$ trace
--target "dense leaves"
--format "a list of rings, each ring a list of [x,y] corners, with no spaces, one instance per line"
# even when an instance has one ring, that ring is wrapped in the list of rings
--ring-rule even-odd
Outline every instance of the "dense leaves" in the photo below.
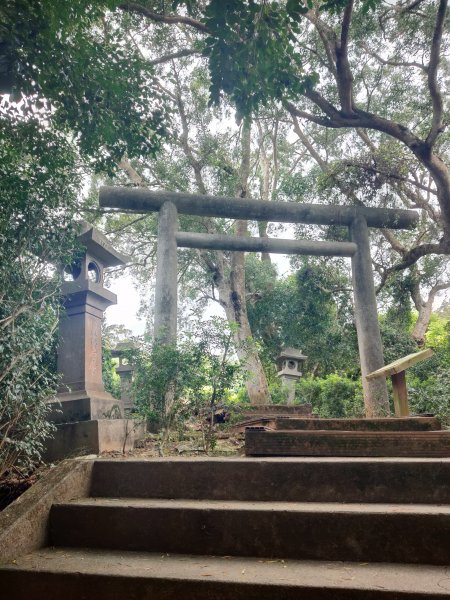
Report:
[[[60,128],[75,135],[81,153],[89,158],[97,169],[113,169],[125,152],[131,157],[154,154],[159,147],[167,125],[159,92],[154,84],[152,68],[127,40],[125,34],[126,30],[117,19],[106,13],[106,9],[113,9],[117,3],[111,0],[92,2],[85,0],[64,1],[56,3],[51,0],[36,2],[29,0],[7,1],[0,11],[2,19],[2,35],[9,53],[6,58],[10,61],[12,99],[21,103],[10,107],[11,111],[43,114]]]
[[[258,299],[249,305],[249,317],[254,335],[263,345],[267,363],[273,364],[277,355],[283,346],[299,347],[308,358],[306,372],[323,376],[335,371],[351,373],[357,360],[356,334],[351,311],[350,285],[346,278],[346,274],[336,265],[306,259],[303,266],[294,275],[277,280],[273,278],[270,285],[262,277],[262,272],[267,270],[266,266],[255,259],[249,258],[247,262],[247,281],[250,289],[258,289]]]
[[[298,27],[293,17],[306,9],[301,3],[288,2],[286,8],[278,2],[268,2],[258,3],[253,1],[231,0],[211,0],[205,14],[205,22],[209,32],[206,42],[205,53],[208,57],[211,75],[211,101],[219,102],[222,92],[231,97],[240,113],[248,114],[271,99],[279,99],[283,97],[293,98],[317,81],[317,75],[313,72],[307,73],[303,72],[301,56],[296,48],[294,31]]]
[[[57,282],[52,275],[51,264],[67,262],[73,243],[73,206],[80,183],[75,164],[75,154],[63,136],[50,130],[43,130],[37,121],[0,123],[0,189],[2,200],[2,209],[0,216],[0,343],[0,474],[13,465],[27,467],[41,456],[43,441],[52,429],[46,421],[46,402],[54,393],[57,382],[50,356],[54,348],[54,334],[58,323],[59,303]]]
[[[222,319],[213,318],[199,325],[194,333],[183,338],[177,346],[163,346],[141,340],[139,344],[128,351],[128,356],[135,367],[133,390],[136,412],[147,420],[158,426],[164,430],[163,442],[171,428],[183,426],[184,422],[195,414],[199,415],[201,424],[206,420],[209,424],[205,433],[205,446],[206,452],[212,443],[215,406],[227,401],[233,388],[238,382],[242,384],[242,369],[235,359],[232,341],[233,333],[232,328]]]

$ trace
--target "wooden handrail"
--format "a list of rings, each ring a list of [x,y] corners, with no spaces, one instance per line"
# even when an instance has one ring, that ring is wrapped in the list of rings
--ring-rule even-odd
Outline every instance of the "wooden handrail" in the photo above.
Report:
[[[432,356],[433,352],[430,348],[408,355],[389,364],[365,376],[367,380],[374,379],[380,377],[391,377],[393,388],[393,393],[395,412],[396,417],[408,416],[410,414],[409,410],[405,372],[406,369]]]

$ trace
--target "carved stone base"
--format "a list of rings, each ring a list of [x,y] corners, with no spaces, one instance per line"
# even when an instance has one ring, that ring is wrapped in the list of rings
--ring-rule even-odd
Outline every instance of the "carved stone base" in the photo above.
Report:
[[[57,398],[58,402],[54,402],[50,403],[50,409],[49,420],[55,424],[76,422],[100,419],[117,419],[123,417],[124,413],[122,401],[116,399],[110,394],[106,392],[98,392],[90,393],[86,390],[69,393],[59,394]]]
[[[83,455],[94,454],[98,455],[103,452],[115,451],[119,452],[132,450],[136,441],[143,436],[143,427],[130,419],[100,419],[95,420],[58,424],[52,438],[47,440],[44,460],[48,462]]]

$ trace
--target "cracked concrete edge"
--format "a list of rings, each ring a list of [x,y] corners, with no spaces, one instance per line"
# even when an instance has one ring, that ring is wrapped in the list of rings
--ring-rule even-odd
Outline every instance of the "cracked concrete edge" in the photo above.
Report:
[[[91,484],[91,477],[94,460],[70,459],[60,463],[9,506],[0,513],[0,563],[9,562],[21,555],[29,553],[47,545],[48,539],[48,526],[50,510],[53,503],[67,501],[71,499],[89,496]]]

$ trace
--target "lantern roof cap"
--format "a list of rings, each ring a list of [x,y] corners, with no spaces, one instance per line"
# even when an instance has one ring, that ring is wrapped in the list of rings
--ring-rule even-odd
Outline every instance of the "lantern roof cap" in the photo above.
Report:
[[[105,268],[109,267],[125,265],[127,261],[126,257],[114,249],[107,238],[97,229],[91,224],[86,221],[81,221],[81,231],[77,238],[79,241],[93,257],[97,257],[102,263]]]
[[[133,341],[121,341],[123,342],[118,342],[115,347],[111,349],[111,356],[114,357],[119,357],[123,356],[126,352],[127,351],[131,350],[136,349],[138,348],[137,344]]]
[[[302,354],[302,351],[298,349],[291,347],[287,347],[282,349],[278,357],[278,360],[283,359],[306,360],[308,357]]]

